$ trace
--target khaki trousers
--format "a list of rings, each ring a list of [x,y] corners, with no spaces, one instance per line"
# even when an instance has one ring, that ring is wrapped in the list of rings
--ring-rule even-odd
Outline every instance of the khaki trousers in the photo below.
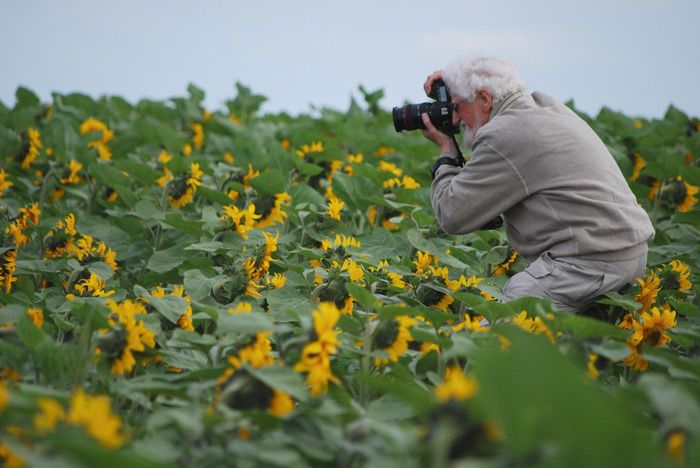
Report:
[[[541,297],[551,300],[555,309],[577,313],[585,310],[598,298],[609,291],[618,290],[635,279],[643,276],[646,268],[647,253],[645,249],[644,255],[630,260],[616,261],[604,261],[584,260],[574,257],[553,257],[547,251],[535,260],[524,270],[512,276],[503,288],[504,302],[527,296]]]

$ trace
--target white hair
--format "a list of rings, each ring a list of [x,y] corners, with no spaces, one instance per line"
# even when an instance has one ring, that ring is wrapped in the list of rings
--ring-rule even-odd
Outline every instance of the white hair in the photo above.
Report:
[[[456,60],[447,66],[443,72],[443,78],[451,93],[472,102],[477,92],[484,89],[490,92],[494,101],[498,102],[511,93],[518,91],[524,92],[527,86],[514,65],[507,61],[491,57],[477,56],[465,56]]]

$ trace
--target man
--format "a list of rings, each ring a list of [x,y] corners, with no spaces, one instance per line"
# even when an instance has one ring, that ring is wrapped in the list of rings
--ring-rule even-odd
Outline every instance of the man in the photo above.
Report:
[[[427,94],[435,80],[442,78],[450,92],[454,106],[453,125],[460,125],[464,133],[463,144],[472,148],[471,159],[461,168],[454,158],[458,154],[452,139],[435,128],[426,113],[422,116],[425,127],[423,134],[440,148],[440,158],[433,168],[434,178],[431,188],[432,205],[439,224],[447,233],[462,234],[476,230],[503,213],[508,242],[530,263],[525,270],[514,275],[504,286],[503,293],[506,301],[526,296],[547,297],[558,310],[580,312],[590,306],[597,297],[609,291],[618,289],[644,274],[647,255],[647,241],[653,237],[654,230],[646,212],[640,207],[606,146],[586,123],[563,104],[540,92],[525,94],[526,86],[513,65],[498,59],[479,57],[459,59],[444,70],[431,74],[424,85]]]

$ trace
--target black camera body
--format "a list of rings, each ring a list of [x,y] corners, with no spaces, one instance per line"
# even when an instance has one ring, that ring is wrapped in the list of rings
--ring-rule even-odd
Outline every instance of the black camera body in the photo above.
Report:
[[[454,109],[448,89],[443,80],[439,79],[433,83],[429,96],[436,100],[435,101],[416,104],[410,104],[400,107],[394,107],[392,111],[394,127],[397,132],[408,130],[425,129],[421,115],[427,113],[431,121],[436,128],[447,135],[453,135],[459,132],[459,127],[453,125],[452,118]]]

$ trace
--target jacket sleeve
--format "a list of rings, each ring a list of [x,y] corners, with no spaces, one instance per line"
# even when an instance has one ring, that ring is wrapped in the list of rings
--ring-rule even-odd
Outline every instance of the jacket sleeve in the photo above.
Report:
[[[452,234],[465,234],[478,229],[522,200],[529,195],[526,184],[522,177],[508,157],[500,152],[486,139],[476,138],[471,160],[462,168],[443,165],[438,168],[431,186],[431,202],[439,225],[446,232]]]

